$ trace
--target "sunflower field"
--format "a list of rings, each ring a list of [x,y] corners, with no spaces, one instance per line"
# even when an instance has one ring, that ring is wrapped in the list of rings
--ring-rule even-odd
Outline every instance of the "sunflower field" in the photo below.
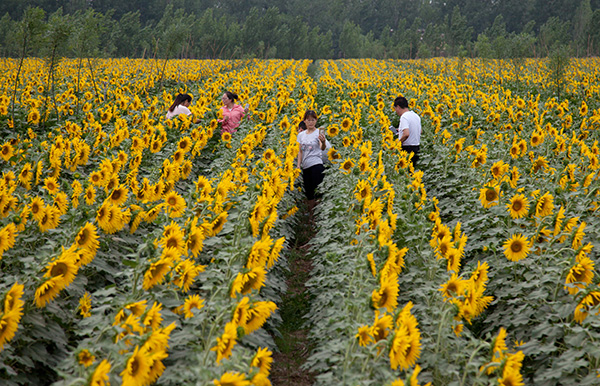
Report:
[[[0,59],[0,382],[4,385],[269,385],[281,320],[280,309],[289,270],[287,255],[305,208],[297,164],[297,126],[307,108],[315,110],[332,146],[314,217],[315,234],[308,250],[313,266],[306,284],[311,303],[303,322],[309,331],[311,352],[303,367],[314,375],[315,385],[600,385],[600,283],[596,266],[600,244],[600,60],[572,58],[563,76],[556,76],[550,60],[526,60],[519,63],[476,59],[294,61],[290,60],[171,60],[95,59],[92,63],[63,59],[50,73],[43,59]],[[407,96],[411,108],[422,117],[421,156],[416,170],[388,127],[399,122],[391,103],[399,95]],[[235,135],[219,134],[220,96],[228,89],[237,93],[250,112]],[[192,117],[164,118],[175,94],[192,94]]]

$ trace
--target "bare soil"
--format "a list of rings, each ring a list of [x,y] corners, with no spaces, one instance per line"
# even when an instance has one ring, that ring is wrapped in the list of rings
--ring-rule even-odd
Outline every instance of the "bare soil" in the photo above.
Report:
[[[311,386],[314,382],[314,375],[301,367],[310,355],[311,349],[308,329],[305,322],[304,316],[310,308],[310,295],[306,288],[305,284],[309,277],[312,265],[308,250],[310,240],[314,234],[314,222],[308,212],[307,208],[300,208],[300,211],[306,210],[299,220],[296,229],[296,239],[287,254],[290,270],[287,280],[288,290],[284,296],[280,311],[283,322],[279,330],[282,336],[275,338],[279,351],[274,352],[270,379],[273,386]]]

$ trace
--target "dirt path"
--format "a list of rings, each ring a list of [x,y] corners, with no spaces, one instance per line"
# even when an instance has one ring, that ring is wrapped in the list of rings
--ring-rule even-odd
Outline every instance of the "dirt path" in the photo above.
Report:
[[[283,321],[280,328],[281,336],[275,338],[279,351],[273,353],[273,361],[270,378],[273,386],[309,386],[313,384],[315,378],[309,372],[301,368],[310,354],[311,349],[304,317],[310,308],[310,295],[306,289],[305,284],[309,277],[312,266],[308,250],[310,240],[314,234],[313,223],[309,218],[306,207],[299,209],[300,217],[295,230],[295,239],[287,255],[290,271],[287,278],[288,291],[284,296],[280,310]]]

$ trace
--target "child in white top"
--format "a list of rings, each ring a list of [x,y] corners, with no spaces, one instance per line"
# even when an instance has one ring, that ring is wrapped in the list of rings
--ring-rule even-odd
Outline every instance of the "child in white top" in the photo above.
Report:
[[[167,119],[171,119],[181,114],[184,114],[188,116],[192,114],[189,108],[192,98],[189,94],[178,94],[170,108],[168,110],[166,116]]]

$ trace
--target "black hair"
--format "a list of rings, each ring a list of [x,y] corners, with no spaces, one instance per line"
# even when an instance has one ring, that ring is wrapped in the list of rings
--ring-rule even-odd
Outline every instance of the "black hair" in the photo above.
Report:
[[[401,96],[398,96],[394,101],[394,107],[398,106],[401,108],[408,108],[408,102],[406,98]]]
[[[304,115],[303,120],[303,121],[310,117],[314,118],[314,119],[318,120],[318,118],[317,113],[313,110],[307,110]]]
[[[192,97],[188,94],[178,94],[175,99],[173,103],[169,108],[168,111],[171,112],[179,105],[187,101],[191,102],[192,101]]]
[[[307,129],[306,125],[304,121],[301,121],[298,126],[298,132],[301,132]]]
[[[225,95],[231,100],[234,101],[239,99],[238,95],[230,91],[225,91]]]

